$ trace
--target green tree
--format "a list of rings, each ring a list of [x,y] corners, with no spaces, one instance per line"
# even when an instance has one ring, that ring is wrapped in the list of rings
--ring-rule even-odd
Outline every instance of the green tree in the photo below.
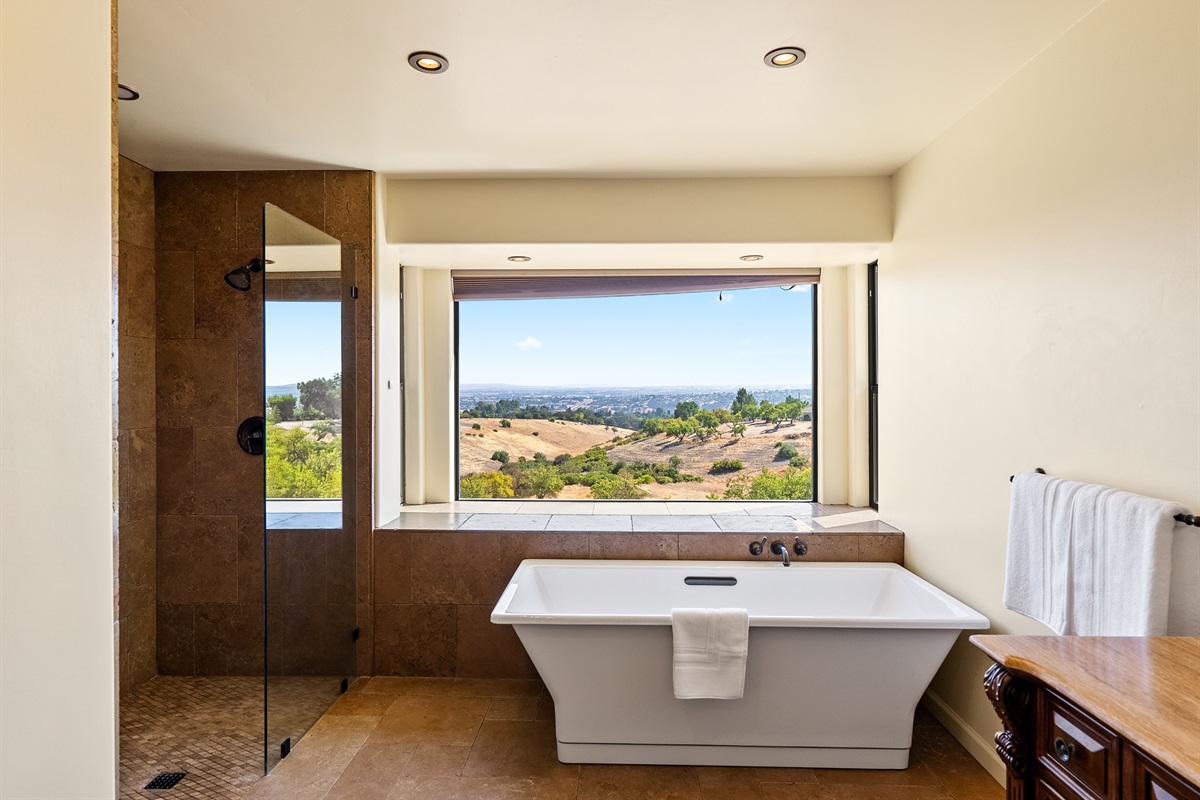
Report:
[[[699,429],[699,436],[703,439],[707,439],[708,437],[719,433],[720,420],[715,413],[705,410],[700,410],[692,419],[697,425]]]
[[[511,477],[500,472],[488,472],[467,475],[460,478],[460,498],[514,498],[513,482]]]
[[[510,419],[503,419],[499,422],[502,428],[512,428],[512,423]]]
[[[678,469],[683,464],[683,460],[680,456],[676,455],[672,455],[668,460],[669,466],[674,469]]]
[[[682,442],[684,438],[692,432],[690,425],[685,420],[677,418],[673,418],[666,423],[664,431],[668,436],[675,438]]]
[[[689,400],[678,403],[675,408],[673,415],[675,419],[686,420],[694,416],[699,411],[699,407],[697,403]]]
[[[309,381],[304,381],[297,384],[299,392],[299,403],[306,412],[316,412],[326,417],[336,419],[341,419],[341,374],[337,373],[331,378],[316,378]]]
[[[267,398],[267,406],[274,411],[279,421],[290,421],[294,419],[297,400],[295,396],[289,393],[285,395],[274,395]]]
[[[757,402],[752,394],[743,387],[737,391],[734,401],[731,404],[730,411],[735,414],[742,413],[744,418],[754,418],[747,413],[751,409],[757,408]]]
[[[744,438],[747,428],[747,427],[742,421],[735,421],[731,428],[731,434],[734,436],[740,436]]]
[[[498,450],[491,455],[490,459],[498,462],[502,464],[509,464],[510,454],[506,451]]]
[[[795,446],[784,441],[779,447],[776,454],[776,458],[785,460],[789,460],[797,456],[798,452]]]
[[[342,468],[341,436],[336,436],[329,442],[316,441],[303,427],[288,429],[268,424],[266,431],[266,474],[267,496],[273,498],[341,498]]]

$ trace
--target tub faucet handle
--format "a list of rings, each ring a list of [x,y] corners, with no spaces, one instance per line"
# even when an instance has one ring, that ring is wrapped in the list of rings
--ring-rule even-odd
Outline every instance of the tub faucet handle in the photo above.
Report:
[[[772,554],[781,555],[783,559],[783,566],[787,567],[790,566],[790,559],[787,546],[781,540],[777,540],[771,543],[770,550]]]
[[[795,542],[793,546],[793,552],[798,556],[805,556],[808,551],[808,545],[802,541],[798,534],[795,538]]]
[[[767,537],[763,535],[761,541],[752,541],[749,545],[749,551],[751,555],[758,556],[762,554],[767,544]]]

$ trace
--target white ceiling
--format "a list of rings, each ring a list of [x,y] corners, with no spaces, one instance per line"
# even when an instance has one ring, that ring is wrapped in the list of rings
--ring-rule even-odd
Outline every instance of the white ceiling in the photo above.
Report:
[[[120,151],[154,170],[313,168],[322,166],[371,169],[389,176],[457,177],[582,176],[794,176],[891,174],[1100,2],[1098,0],[428,0],[123,0],[120,4],[120,80],[142,92],[141,100],[120,104]],[[418,74],[405,61],[413,50],[435,50],[450,59],[450,69],[441,75]],[[794,69],[770,69],[762,61],[765,52],[786,44],[804,47],[809,58]]]

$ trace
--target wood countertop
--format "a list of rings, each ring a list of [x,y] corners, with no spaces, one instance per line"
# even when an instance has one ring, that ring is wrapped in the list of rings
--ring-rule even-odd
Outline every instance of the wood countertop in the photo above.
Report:
[[[975,635],[969,640],[1010,672],[1036,680],[1076,703],[1125,738],[1195,785],[1200,787],[1200,638],[1176,637],[1094,637]]]

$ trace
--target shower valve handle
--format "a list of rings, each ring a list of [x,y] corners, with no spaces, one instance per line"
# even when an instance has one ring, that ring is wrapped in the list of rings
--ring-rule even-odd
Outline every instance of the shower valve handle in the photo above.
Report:
[[[749,545],[749,551],[751,555],[758,556],[762,554],[766,546],[767,541],[767,537],[763,535],[761,541],[752,541]]]

